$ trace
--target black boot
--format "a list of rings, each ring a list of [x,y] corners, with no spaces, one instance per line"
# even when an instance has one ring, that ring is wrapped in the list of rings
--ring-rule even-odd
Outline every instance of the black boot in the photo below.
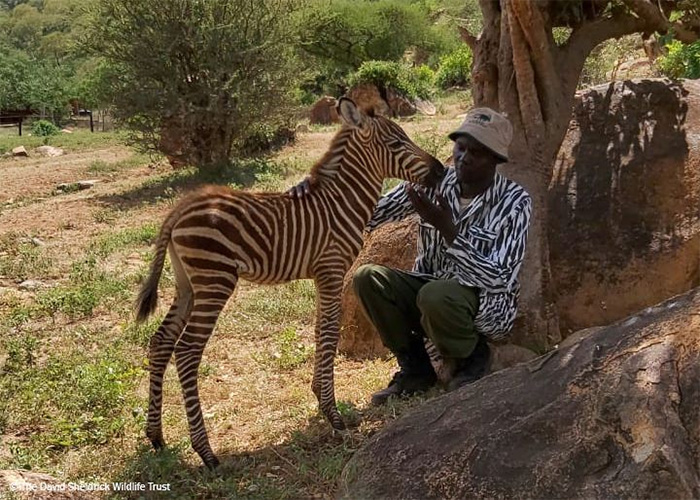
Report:
[[[474,350],[468,358],[457,358],[452,360],[454,368],[452,377],[448,384],[447,390],[451,391],[468,384],[476,381],[486,375],[490,366],[491,356],[491,351],[485,338],[480,335]]]
[[[387,388],[373,394],[371,398],[371,405],[376,406],[382,405],[392,396],[409,396],[417,393],[426,391],[436,384],[437,380],[437,376],[431,363],[430,359],[421,341],[420,345],[416,344],[411,350],[407,352],[395,353],[400,368],[399,372],[395,373]]]

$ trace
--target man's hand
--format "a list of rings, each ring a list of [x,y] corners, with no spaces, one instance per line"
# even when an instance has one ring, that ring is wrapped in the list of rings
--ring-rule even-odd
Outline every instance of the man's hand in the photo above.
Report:
[[[311,192],[311,182],[310,177],[307,177],[298,184],[287,191],[288,197],[301,199],[301,198],[310,194]]]
[[[434,204],[422,189],[413,187],[411,184],[406,184],[406,190],[407,196],[422,219],[435,227],[441,234],[448,245],[451,245],[457,235],[457,228],[453,221],[451,208],[445,198],[439,194],[437,195],[438,205]]]

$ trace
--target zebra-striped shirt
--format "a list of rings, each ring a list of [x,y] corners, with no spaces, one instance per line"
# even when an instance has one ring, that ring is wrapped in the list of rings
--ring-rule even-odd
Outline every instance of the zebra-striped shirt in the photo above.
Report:
[[[523,260],[531,212],[531,199],[525,190],[515,182],[497,174],[494,183],[483,193],[475,197],[469,206],[460,213],[460,189],[455,170],[450,168],[437,190],[427,193],[436,204],[435,191],[440,192],[450,204],[458,229],[458,234],[450,247],[445,243],[438,230],[426,222],[420,221],[418,251],[412,274],[435,277],[442,279],[456,279],[463,285],[477,288],[479,292],[479,309],[474,321],[478,331],[494,340],[505,337],[509,333],[515,318],[520,287],[517,277]],[[399,220],[416,212],[405,192],[405,181],[381,198],[366,229],[370,231],[387,222]]]

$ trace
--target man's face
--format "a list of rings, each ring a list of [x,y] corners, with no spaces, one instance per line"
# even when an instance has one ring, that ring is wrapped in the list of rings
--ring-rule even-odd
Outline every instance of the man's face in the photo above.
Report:
[[[457,178],[460,183],[474,183],[486,180],[488,178],[493,176],[499,160],[493,153],[479,142],[470,136],[466,135],[461,135],[456,138],[453,147],[453,155]]]

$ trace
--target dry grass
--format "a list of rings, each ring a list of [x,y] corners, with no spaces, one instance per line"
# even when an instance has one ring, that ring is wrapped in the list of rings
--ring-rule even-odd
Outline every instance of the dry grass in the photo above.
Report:
[[[148,385],[145,363],[148,340],[173,295],[172,276],[167,267],[161,285],[161,302],[156,318],[142,326],[134,323],[130,305],[153,252],[151,246],[159,225],[175,198],[204,179],[190,171],[173,173],[110,142],[103,150],[78,151],[57,159],[0,161],[0,174],[32,203],[7,205],[0,213],[0,468],[31,468],[68,481],[169,483],[171,491],[157,494],[156,498],[333,498],[340,472],[352,453],[372,434],[422,399],[399,401],[377,410],[368,407],[368,395],[384,385],[395,367],[392,360],[359,361],[339,356],[336,365],[336,392],[342,414],[354,427],[345,434],[334,433],[320,414],[310,388],[312,378],[314,289],[308,280],[266,288],[243,282],[223,313],[205,353],[200,376],[200,392],[210,439],[223,464],[215,474],[204,470],[197,455],[190,449],[184,408],[174,368],[167,369],[164,397],[164,427],[167,449],[154,453],[143,436]],[[220,181],[257,189],[284,189],[296,183],[324,150],[335,130],[331,128],[300,135],[298,142],[268,161],[246,164],[238,171],[221,174]],[[422,118],[403,124],[419,144],[441,155],[450,147],[442,138],[458,124],[459,104],[448,100],[437,118]],[[54,180],[27,185],[20,180],[28,171],[41,180],[40,170],[49,172],[55,160],[65,182],[78,180],[88,173],[104,180],[89,191],[47,196],[45,190]],[[41,281],[35,290],[22,290],[18,284],[25,279]],[[140,498],[142,494],[114,493],[114,498]]]

